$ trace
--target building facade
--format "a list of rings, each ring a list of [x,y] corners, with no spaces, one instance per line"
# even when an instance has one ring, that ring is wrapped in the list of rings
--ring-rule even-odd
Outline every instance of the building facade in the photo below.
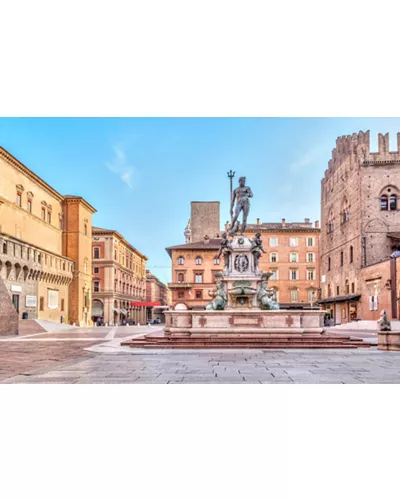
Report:
[[[92,269],[93,276],[92,291],[92,320],[101,321],[109,325],[115,325],[127,322],[146,323],[146,267],[147,257],[126,241],[122,235],[116,231],[94,227],[92,231],[92,254],[93,258]]]
[[[390,266],[390,257],[399,242],[398,237],[400,230],[399,198],[400,194],[400,151],[389,152],[389,135],[378,134],[378,152],[370,152],[370,136],[369,131],[338,138],[326,171],[321,183],[321,218],[322,222],[321,245],[321,303],[327,311],[335,324],[343,323],[356,319],[377,319],[381,308],[376,302],[387,287],[387,276]],[[400,133],[396,139],[400,147]],[[392,284],[396,294],[396,283]]]
[[[79,267],[79,261],[76,255],[65,248],[64,239],[68,233],[76,230],[64,221],[69,218],[66,206],[69,197],[64,197],[4,149],[0,147],[0,274],[20,319],[22,318],[35,319],[84,324],[84,316],[78,317],[75,313],[75,292],[71,292]],[[76,250],[83,259],[86,252],[78,240]],[[90,209],[91,213],[87,215],[89,229],[91,224],[91,214],[95,209]]]
[[[82,198],[77,196],[64,196],[63,205],[63,254],[67,256],[74,261],[73,279],[69,287],[69,319],[70,323],[78,325],[92,325],[92,319],[91,306],[92,300],[91,296],[92,292],[91,288],[92,284],[92,215],[97,211]]]
[[[309,219],[298,223],[287,223],[284,218],[281,223],[261,223],[258,218],[256,224],[248,224],[245,235],[251,238],[260,232],[266,253],[260,259],[259,265],[261,270],[273,272],[268,285],[275,290],[277,300],[283,308],[308,308],[314,306],[319,297],[319,243],[320,229],[317,221],[314,227]],[[221,238],[210,238],[206,233],[201,240],[170,247],[166,249],[171,258],[172,264],[172,280],[169,284],[172,294],[172,307],[183,309],[203,309],[210,300],[210,293],[215,287],[215,273],[223,270],[223,259],[217,256],[220,248]],[[186,242],[189,227],[192,235],[194,225],[191,219],[185,231]]]
[[[157,276],[153,275],[148,269],[146,272],[146,301],[148,305],[146,306],[147,310],[147,321],[158,320],[162,323],[165,323],[164,311],[168,309],[170,305],[169,300],[169,291],[167,286],[159,280]]]

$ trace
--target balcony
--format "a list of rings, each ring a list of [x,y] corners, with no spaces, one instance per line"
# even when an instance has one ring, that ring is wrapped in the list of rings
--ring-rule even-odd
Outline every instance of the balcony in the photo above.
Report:
[[[196,285],[201,285],[201,284],[182,282],[175,282],[173,283],[168,283],[168,287],[171,289],[189,289]]]

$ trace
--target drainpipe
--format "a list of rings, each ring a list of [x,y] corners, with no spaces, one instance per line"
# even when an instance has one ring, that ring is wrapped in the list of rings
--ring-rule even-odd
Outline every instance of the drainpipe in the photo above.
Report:
[[[397,319],[397,274],[396,265],[397,259],[400,255],[400,251],[396,250],[391,256],[390,261],[390,269],[391,291],[391,303],[392,319]]]

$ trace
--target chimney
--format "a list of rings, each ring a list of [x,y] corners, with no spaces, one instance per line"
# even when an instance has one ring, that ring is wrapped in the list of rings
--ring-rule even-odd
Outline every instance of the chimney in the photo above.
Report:
[[[210,239],[208,235],[205,235],[204,238],[204,242],[205,244],[209,244]]]
[[[305,223],[308,224],[310,223],[310,219],[309,218],[305,218]]]
[[[282,226],[285,226],[286,224],[286,219],[284,218],[282,218]]]
[[[260,218],[257,218],[257,225],[260,225]]]
[[[315,221],[315,228],[319,228],[319,221]]]

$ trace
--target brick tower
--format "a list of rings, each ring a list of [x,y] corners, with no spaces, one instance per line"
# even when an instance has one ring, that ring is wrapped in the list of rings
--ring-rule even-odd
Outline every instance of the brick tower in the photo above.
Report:
[[[321,301],[337,323],[342,323],[362,316],[360,309],[361,289],[360,270],[389,258],[393,250],[400,228],[400,134],[397,134],[398,150],[394,152],[389,152],[389,134],[378,136],[378,152],[370,153],[370,133],[361,131],[357,134],[338,138],[326,171],[321,183],[321,219],[322,223],[320,244],[321,248]]]

